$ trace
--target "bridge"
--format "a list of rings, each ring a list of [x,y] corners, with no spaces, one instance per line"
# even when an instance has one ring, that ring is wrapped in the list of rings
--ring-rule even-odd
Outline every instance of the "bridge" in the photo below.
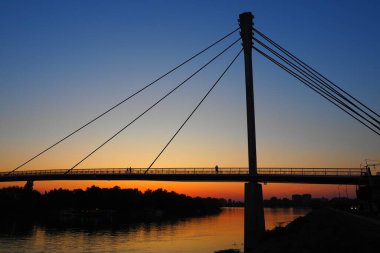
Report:
[[[67,174],[67,169],[18,171],[10,174],[6,172],[0,173],[0,182],[21,181],[36,181],[59,180],[140,180],[163,181],[203,182],[246,182],[252,180],[265,183],[301,183],[324,184],[336,184],[359,185],[368,183],[369,175],[367,169],[361,168],[258,168],[256,176],[250,176],[248,168],[211,168],[152,168],[147,173],[146,168],[93,168],[91,169],[80,169],[74,170]]]
[[[242,13],[239,17],[239,27],[235,29],[151,82],[80,127],[41,151],[12,170],[0,173],[0,182],[23,181],[70,180],[151,180],[174,181],[219,182],[245,182],[244,252],[252,252],[254,246],[262,237],[265,231],[265,223],[263,211],[263,200],[261,183],[301,183],[366,185],[378,177],[372,176],[368,170],[361,168],[257,168],[255,116],[252,67],[252,54],[253,50],[292,76],[296,79],[378,136],[380,136],[380,115],[314,69],[253,26],[253,15],[249,13]],[[165,151],[195,113],[242,53],[244,54],[247,124],[248,152],[248,168],[153,168],[155,163]],[[220,75],[195,107],[147,168],[130,168],[78,169],[78,166],[106,145],[177,90],[184,86],[187,82],[226,52],[237,46],[241,41],[243,47],[239,46],[236,55],[226,66]],[[96,121],[133,97],[139,94],[219,43],[235,35],[240,29],[240,36],[236,36],[226,47],[184,80],[158,100],[154,102],[140,114],[94,149],[70,168],[63,170],[28,170],[21,171],[20,169]]]

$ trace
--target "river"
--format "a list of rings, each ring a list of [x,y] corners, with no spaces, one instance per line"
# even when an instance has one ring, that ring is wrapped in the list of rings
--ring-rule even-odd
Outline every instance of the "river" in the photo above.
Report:
[[[121,225],[116,228],[100,228],[96,223],[92,226],[57,227],[34,224],[24,225],[13,224],[10,228],[0,228],[0,253],[17,252],[34,253],[47,252],[64,253],[95,252],[128,252],[151,253],[172,253],[176,252],[193,253],[211,253],[217,250],[233,248],[243,250],[243,228],[244,208],[225,208],[219,215],[183,219],[170,222],[162,222],[140,223],[132,225]],[[283,226],[300,216],[306,215],[308,209],[279,208],[265,208],[266,229],[271,229],[279,225]]]

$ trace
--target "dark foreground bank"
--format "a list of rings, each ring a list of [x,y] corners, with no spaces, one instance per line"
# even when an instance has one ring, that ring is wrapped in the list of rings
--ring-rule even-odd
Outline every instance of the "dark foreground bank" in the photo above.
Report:
[[[330,208],[324,208],[313,211],[304,217],[298,218],[284,228],[278,228],[267,232],[263,241],[258,247],[255,253],[268,252],[268,253],[275,252],[310,252],[308,253],[321,252],[347,253],[354,252],[378,252],[380,245],[380,221],[356,215]]]
[[[305,216],[296,219],[285,227],[278,227],[272,230],[267,231],[263,240],[253,253],[319,253],[323,252],[342,253],[364,253],[379,252],[380,244],[380,220],[369,218],[327,207],[314,210]],[[217,251],[214,253],[238,253],[242,251],[236,249],[226,249]]]

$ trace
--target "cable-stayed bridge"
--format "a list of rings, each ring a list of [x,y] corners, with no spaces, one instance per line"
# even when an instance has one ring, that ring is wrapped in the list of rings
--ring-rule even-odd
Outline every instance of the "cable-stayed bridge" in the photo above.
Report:
[[[175,138],[201,106],[202,104],[227,73],[240,55],[244,52],[246,82],[247,110],[248,147],[249,157],[249,169],[257,168],[256,153],[256,140],[253,95],[252,58],[252,49],[297,79],[303,84],[311,89],[374,133],[375,135],[380,136],[380,115],[350,94],[331,81],[314,69],[284,48],[253,26],[252,20],[253,16],[247,16],[247,20],[240,19],[240,27],[233,30],[187,59],[135,92],[78,128],[49,146],[15,168],[8,172],[9,176],[16,172],[33,161],[84,129],[132,98],[140,94],[154,85],[207,51],[219,44],[229,39],[230,41],[226,46],[213,57],[188,76],[180,83],[159,99],[155,101],[148,107],[142,110],[140,114],[90,152],[84,157],[67,170],[65,174],[69,174],[85,161],[140,119],[148,114],[155,107],[186,84],[191,79],[206,68],[213,63],[228,51],[235,49],[237,51],[235,56],[226,66],[214,83],[210,85],[209,89],[196,105],[167,143],[163,147],[155,158],[146,169],[145,173],[152,169],[155,163],[169,146]],[[254,171],[250,171],[251,176],[257,173]],[[240,28],[240,36],[237,34]]]
[[[239,27],[222,37],[154,80],[78,128],[49,146],[15,168],[7,172],[0,172],[0,182],[18,181],[75,180],[144,180],[218,182],[245,182],[245,252],[251,252],[255,243],[263,234],[265,230],[262,201],[262,192],[261,183],[271,182],[292,183],[343,184],[366,185],[375,178],[368,169],[358,168],[257,168],[255,117],[252,66],[252,54],[253,50],[289,74],[362,125],[374,133],[376,137],[380,136],[380,115],[313,68],[274,41],[258,29],[253,27],[253,17],[251,13],[244,13],[239,16]],[[248,168],[154,168],[153,166],[192,117],[236,61],[242,53],[244,57],[247,121],[248,157]],[[78,169],[81,164],[123,132],[130,126],[146,115],[155,107],[186,84],[191,79],[230,50],[236,50],[235,56],[228,62],[218,77],[173,134],[147,168],[117,168],[95,169]],[[138,95],[202,54],[227,39],[231,40],[225,47],[158,100],[154,101],[137,116],[77,162],[65,170],[19,170],[69,138],[112,111],[133,97]]]
[[[91,168],[89,169],[77,169],[68,174],[66,169],[18,171],[11,174],[6,172],[0,173],[0,182],[21,181],[36,181],[59,180],[140,180],[163,181],[203,182],[247,182],[253,179],[258,182],[269,183],[300,183],[323,184],[341,184],[354,185],[367,184],[369,177],[368,170],[364,168],[258,168],[256,175],[250,177],[248,168],[211,168],[152,168],[146,174],[146,168]]]

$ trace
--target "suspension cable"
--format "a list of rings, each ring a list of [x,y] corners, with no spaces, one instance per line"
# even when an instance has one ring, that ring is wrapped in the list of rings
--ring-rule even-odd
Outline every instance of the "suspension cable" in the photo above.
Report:
[[[315,87],[322,92],[346,107],[348,109],[373,126],[379,130],[380,130],[380,122],[378,121],[370,115],[369,115],[360,108],[358,107],[349,100],[343,96],[343,99],[348,102],[352,105],[357,108],[366,115],[376,122],[378,124],[375,124],[362,115],[351,107],[338,98],[336,97],[323,87],[321,85],[318,81],[309,74],[309,72],[306,72],[298,66],[292,62],[287,59],[283,56],[259,40],[255,38],[254,37],[254,41],[255,41],[273,54],[279,58],[287,64],[294,68],[298,73],[302,75],[311,82],[313,83],[313,87]]]
[[[164,96],[157,101],[138,116],[125,126],[122,128],[108,139],[95,149],[86,156],[72,167],[65,172],[65,174],[69,173],[71,171],[84,161],[101,148],[118,135],[122,132],[128,127],[136,121],[153,108],[171,94],[180,87],[197,74],[215,60],[229,49],[239,41],[240,41],[240,38],[239,38],[227,47],[213,58],[196,71],[169,92]]]
[[[311,71],[303,66],[302,64],[297,61],[294,62],[299,63],[302,68],[302,69],[297,65],[292,62],[271,48],[261,41],[256,38],[253,38],[254,42],[255,41],[275,55],[285,61],[290,65],[291,65],[295,68],[297,68],[298,72],[301,72],[306,75],[318,82],[320,86],[320,84],[327,88],[353,106],[359,110],[372,120],[376,122],[377,125],[374,124],[366,119],[369,123],[373,125],[377,128],[380,129],[379,124],[380,126],[380,121],[375,118],[360,107],[331,86],[322,79],[316,75]],[[288,54],[284,53],[289,57]],[[359,116],[363,118],[365,117],[361,116]],[[356,113],[359,115],[357,112]]]
[[[72,132],[52,145],[43,150],[37,154],[11,171],[7,174],[10,174],[32,161],[43,154],[59,144],[70,137],[78,132],[92,123],[105,115],[122,104],[143,91],[154,84],[170,74],[184,65],[197,57],[208,50],[227,38],[240,29],[238,28],[222,37],[210,45],[189,58],[170,70],[153,81],[134,93],[118,103],[107,110],[88,122]]]
[[[314,73],[328,82],[333,86],[338,89],[351,98],[359,104],[375,115],[380,118],[380,115],[373,110],[368,107],[363,103],[338,86],[313,68],[288,51],[272,40],[267,36],[255,28],[253,28],[254,31],[266,40],[271,44],[295,61],[299,64],[304,68],[313,73]],[[326,85],[328,85],[327,82]]]
[[[269,60],[284,70],[296,78],[310,88],[329,101],[358,121],[372,131],[378,135],[380,135],[380,132],[378,132],[359,119],[349,112],[342,107],[340,105],[329,98],[317,89],[312,86],[309,82],[285,66],[268,55],[256,47],[254,45],[253,48],[255,50]]]
[[[143,173],[146,174],[158,159],[161,155],[166,149],[181,130],[192,116],[211,92],[214,88],[219,82],[225,74],[233,64],[236,60],[243,50],[242,48],[230,63],[224,71],[219,77],[216,81],[211,87],[201,100],[182,124],[169,141],[160,152],[149,166],[145,172]]]

